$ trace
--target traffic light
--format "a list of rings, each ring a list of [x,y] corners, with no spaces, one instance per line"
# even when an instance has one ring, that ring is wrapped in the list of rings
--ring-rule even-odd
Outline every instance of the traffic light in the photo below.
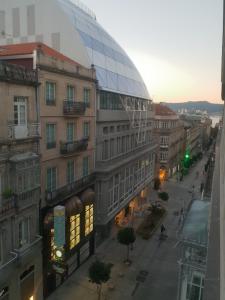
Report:
[[[184,160],[184,166],[185,168],[189,168],[190,166],[190,153],[188,149],[185,151]]]

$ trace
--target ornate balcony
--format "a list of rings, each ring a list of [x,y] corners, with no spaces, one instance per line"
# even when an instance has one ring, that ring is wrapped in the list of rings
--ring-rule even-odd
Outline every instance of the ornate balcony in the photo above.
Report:
[[[40,137],[40,124],[38,123],[30,123],[23,125],[16,125],[12,123],[14,122],[10,122],[8,125],[8,138],[11,139],[16,139],[33,138]]]
[[[55,190],[56,191],[46,191],[46,202],[51,206],[52,206],[59,202],[64,200],[65,199],[70,197],[75,193],[77,193],[81,191],[89,186],[94,183],[95,179],[95,174],[93,173],[78,180],[64,186]]]
[[[0,219],[4,218],[5,216],[16,209],[16,200],[14,195],[12,196],[7,199],[3,199],[1,200],[0,209]]]
[[[78,155],[81,152],[86,150],[88,146],[88,138],[83,138],[83,139],[71,142],[61,142],[60,149],[60,151],[61,155],[65,156],[77,153]]]
[[[63,104],[63,111],[64,115],[69,116],[83,116],[85,113],[87,105],[83,102],[71,101],[65,100]]]

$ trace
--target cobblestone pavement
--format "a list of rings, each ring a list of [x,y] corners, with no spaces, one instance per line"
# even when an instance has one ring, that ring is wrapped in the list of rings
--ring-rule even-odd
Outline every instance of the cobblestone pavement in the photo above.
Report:
[[[96,251],[96,255],[92,257],[83,265],[60,287],[47,299],[52,300],[97,300],[96,286],[88,281],[88,269],[92,261],[95,260],[96,256],[104,260],[113,264],[111,280],[109,284],[103,288],[103,300],[123,300],[127,299],[144,300],[160,300],[164,299],[169,300],[176,300],[178,276],[179,242],[177,239],[177,233],[182,224],[179,220],[179,216],[175,216],[175,212],[181,210],[181,208],[187,209],[192,199],[201,199],[200,188],[200,184],[204,181],[203,170],[207,158],[206,156],[190,170],[190,174],[186,176],[182,182],[178,182],[174,178],[164,184],[163,189],[168,192],[170,197],[168,203],[165,204],[168,212],[163,222],[167,230],[168,238],[163,241],[159,241],[159,229],[150,240],[143,240],[138,236],[131,254],[132,264],[127,267],[123,262],[127,250],[113,238],[107,239]],[[152,192],[150,201],[155,200],[157,196],[155,192]],[[135,218],[134,223],[140,222],[140,218]],[[196,172],[199,172],[199,176],[197,176]]]

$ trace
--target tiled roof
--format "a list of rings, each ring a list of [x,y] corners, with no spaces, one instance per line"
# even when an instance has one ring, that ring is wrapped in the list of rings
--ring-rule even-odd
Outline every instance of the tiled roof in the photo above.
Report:
[[[177,116],[176,112],[173,111],[173,110],[166,106],[161,104],[156,104],[155,102],[154,106],[155,114],[161,116]]]
[[[38,50],[42,51],[45,55],[64,61],[74,64],[79,65],[78,63],[65,56],[59,52],[49,47],[42,43],[38,42],[33,42],[35,43],[26,43],[18,44],[6,45],[0,46],[0,58],[4,56],[25,55],[32,54],[34,50]]]

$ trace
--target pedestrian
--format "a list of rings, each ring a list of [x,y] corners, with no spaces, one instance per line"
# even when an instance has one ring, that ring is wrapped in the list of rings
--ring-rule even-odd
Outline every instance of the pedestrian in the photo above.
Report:
[[[162,235],[164,231],[165,232],[166,229],[164,225],[162,223],[161,228],[161,233]]]

